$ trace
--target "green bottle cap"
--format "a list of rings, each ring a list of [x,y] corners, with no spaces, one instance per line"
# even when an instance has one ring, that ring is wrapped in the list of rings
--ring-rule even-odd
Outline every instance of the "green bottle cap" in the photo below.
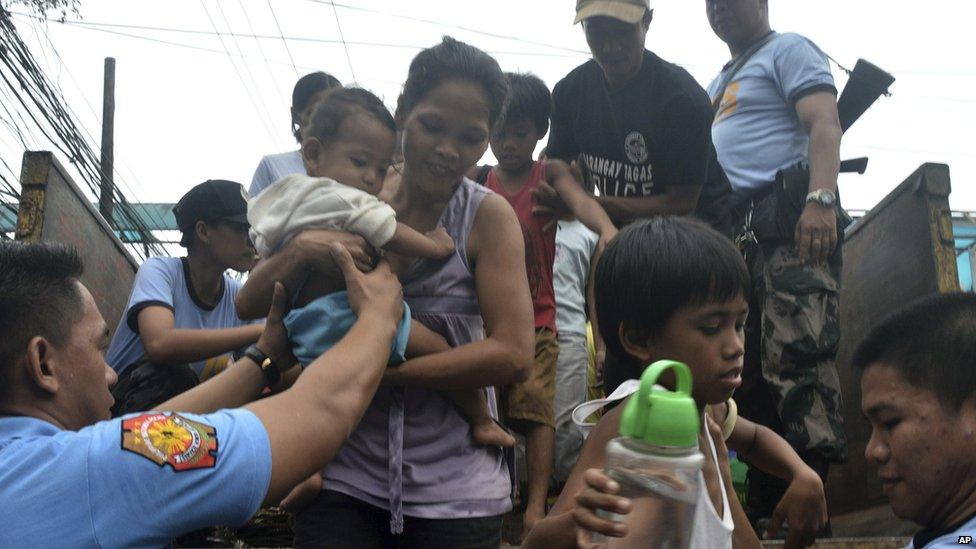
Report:
[[[642,375],[639,389],[627,403],[621,417],[619,433],[623,436],[634,438],[653,445],[676,447],[688,447],[697,446],[700,423],[697,406],[691,396],[692,380],[690,369],[683,363],[667,360],[660,360],[647,367]],[[674,371],[677,379],[676,390],[672,392],[655,385],[660,375],[669,369]]]

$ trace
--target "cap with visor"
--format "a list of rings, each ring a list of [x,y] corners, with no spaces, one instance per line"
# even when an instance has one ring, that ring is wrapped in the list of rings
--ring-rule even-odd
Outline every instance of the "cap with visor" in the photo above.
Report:
[[[579,23],[588,18],[598,16],[602,16],[614,18],[629,24],[635,24],[641,21],[647,11],[651,9],[651,0],[577,0],[574,24]]]
[[[195,225],[200,221],[208,222],[223,221],[249,226],[247,218],[247,193],[245,189],[240,183],[224,180],[209,180],[195,186],[182,197],[172,210],[179,229],[183,234],[179,245],[187,248],[192,241]]]

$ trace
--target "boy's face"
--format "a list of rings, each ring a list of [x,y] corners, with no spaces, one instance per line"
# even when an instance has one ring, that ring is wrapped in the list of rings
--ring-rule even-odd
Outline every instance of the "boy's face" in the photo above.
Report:
[[[347,115],[340,125],[337,134],[325,144],[316,138],[308,136],[303,143],[303,154],[308,175],[316,177],[326,177],[376,196],[382,188],[385,175],[391,163],[395,144],[395,132],[371,115],[359,110]]]
[[[542,137],[535,126],[530,120],[523,118],[517,118],[505,122],[491,138],[489,143],[493,154],[497,158],[499,167],[505,171],[514,172],[523,171],[532,165],[534,152],[538,142]]]
[[[748,305],[743,295],[726,302],[710,302],[703,305],[684,307],[675,312],[660,333],[649,342],[643,351],[628,350],[643,361],[669,359],[683,362],[689,366],[693,377],[693,397],[699,405],[724,403],[742,383],[744,347],[744,325],[748,311]]]
[[[965,506],[964,502],[976,492],[976,400],[971,397],[956,414],[944,408],[933,391],[911,386],[894,367],[879,362],[867,366],[861,379],[862,410],[871,424],[872,432],[864,453],[867,461],[878,467],[878,476],[896,516],[927,527],[943,527],[948,525]]]

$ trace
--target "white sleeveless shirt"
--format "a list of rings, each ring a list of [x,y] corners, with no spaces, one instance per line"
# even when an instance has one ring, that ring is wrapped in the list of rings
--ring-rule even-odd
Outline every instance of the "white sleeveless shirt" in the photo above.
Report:
[[[709,447],[709,454],[714,464],[719,481],[723,507],[723,514],[720,518],[713,505],[707,489],[703,473],[699,471],[699,494],[693,520],[690,548],[695,549],[731,549],[734,525],[723,477],[720,471],[715,446],[710,434],[706,432],[705,438]]]

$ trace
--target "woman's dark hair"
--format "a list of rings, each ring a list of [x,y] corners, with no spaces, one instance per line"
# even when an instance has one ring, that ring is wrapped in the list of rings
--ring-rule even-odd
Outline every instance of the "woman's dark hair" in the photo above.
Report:
[[[83,264],[75,249],[65,244],[44,243],[28,244],[11,241],[0,242],[0,332],[3,336],[0,340],[0,399],[10,386],[9,372],[25,351],[31,338],[42,335],[57,347],[68,341],[73,326],[82,314],[82,298],[76,282],[83,272]]]
[[[396,132],[396,125],[393,117],[387,108],[377,96],[363,88],[339,88],[329,92],[317,104],[310,117],[308,126],[305,130],[306,137],[314,137],[324,144],[335,138],[344,119],[351,114],[359,110],[372,116],[389,128],[392,132]]]
[[[746,265],[738,250],[727,238],[698,220],[684,217],[663,216],[630,224],[612,240],[598,263],[595,274],[595,299],[600,332],[610,353],[623,359],[628,356],[619,338],[619,327],[623,325],[649,338],[657,336],[676,312],[683,307],[699,305],[714,301],[723,302],[748,294],[750,279]],[[640,371],[612,375],[607,370],[607,376],[622,380],[640,376]]]
[[[542,80],[533,74],[529,73],[504,73],[509,87],[508,99],[499,123],[499,127],[509,119],[525,119],[531,122],[540,135],[544,135],[548,131],[552,106],[552,102],[550,90]]]
[[[877,324],[857,347],[852,362],[858,375],[876,363],[894,368],[908,384],[932,392],[947,411],[958,412],[964,402],[976,393],[976,297],[972,293],[957,292],[924,297],[909,304]]]
[[[398,107],[402,115],[406,114],[418,104],[426,94],[446,79],[457,78],[472,80],[483,87],[489,100],[489,128],[493,128],[500,116],[505,104],[508,88],[505,77],[496,60],[478,48],[445,36],[440,44],[421,51],[411,62]]]
[[[309,106],[309,102],[316,93],[323,91],[341,87],[341,82],[333,76],[327,73],[319,71],[308,74],[300,78],[295,84],[292,95],[292,109],[295,114],[304,110]],[[296,123],[292,119],[292,132],[298,142],[301,143],[302,138]]]

